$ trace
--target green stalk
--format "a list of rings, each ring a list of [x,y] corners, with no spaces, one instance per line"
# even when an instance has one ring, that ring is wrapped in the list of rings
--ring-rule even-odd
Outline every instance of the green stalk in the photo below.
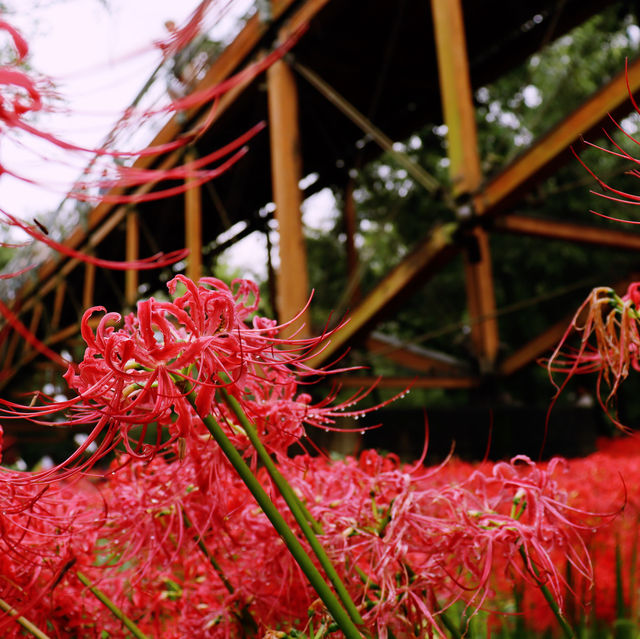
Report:
[[[565,618],[560,610],[558,605],[549,589],[542,583],[538,581],[538,586],[560,625],[564,634],[567,639],[575,639],[576,635],[572,628]],[[539,573],[535,566],[529,559],[523,546],[519,546],[519,551],[526,567],[529,567],[536,578],[539,579]]]
[[[247,417],[239,403],[225,388],[220,388],[219,391],[223,399],[236,416],[241,424],[255,449],[260,459],[279,490],[289,506],[289,500],[295,502],[311,526],[315,534],[323,534],[323,530],[321,525],[313,516],[302,501],[298,497],[289,484],[279,471],[259,438],[254,425]],[[225,375],[221,375],[224,381],[229,381]]]
[[[19,615],[18,611],[5,601],[0,598],[0,609],[6,612],[10,615],[15,618],[16,622],[35,637],[38,639],[49,639],[51,638],[23,616]]]
[[[449,632],[454,639],[461,639],[462,635],[460,631],[453,621],[450,619],[444,611],[442,611],[439,616],[441,620],[443,625]]]
[[[359,625],[365,624],[356,606],[322,545],[319,541],[315,533],[323,531],[320,524],[314,519],[285,478],[281,474],[259,437],[256,429],[252,422],[248,419],[238,401],[225,390],[221,387],[220,392],[224,401],[231,409],[236,416],[256,451],[260,460],[263,464],[288,506],[291,512],[337,593],[353,622]]]
[[[207,559],[220,579],[222,583],[229,593],[232,594],[236,591],[233,586],[226,577],[221,567],[215,558],[210,552],[201,536],[198,535],[197,540],[198,546],[203,554]],[[246,632],[253,636],[256,634],[258,627],[251,613],[247,604],[245,604],[238,613],[235,613]],[[183,519],[187,527],[193,529],[193,526],[183,509]]]
[[[616,589],[616,615],[617,619],[622,619],[626,617],[626,613],[624,599],[624,590],[622,572],[622,558],[621,554],[620,541],[618,536],[616,536],[615,555],[615,567]]]
[[[361,639],[362,636],[349,615],[344,609],[302,546],[299,541],[240,454],[232,444],[217,421],[212,415],[202,416],[197,410],[195,393],[186,387],[185,382],[176,382],[177,386],[185,395],[202,421],[222,450],[256,500],[261,509],[269,519],[313,587],[344,634],[347,639]]]
[[[638,564],[638,545],[639,540],[638,529],[638,525],[640,522],[640,518],[636,518],[636,524],[634,528],[634,538],[632,548],[629,573],[629,615],[631,619],[636,619],[636,589],[637,573],[636,568]]]
[[[116,618],[120,620],[137,639],[149,639],[130,618],[128,618],[120,608],[105,594],[98,588],[92,584],[90,580],[85,575],[79,571],[75,571],[78,578],[92,593]]]
[[[196,541],[201,551],[215,571],[222,583],[229,593],[233,594],[235,591],[231,583],[229,582],[217,561],[209,551],[201,536],[198,534]],[[187,527],[191,529],[194,528],[186,513],[183,509],[182,513],[184,522]]]

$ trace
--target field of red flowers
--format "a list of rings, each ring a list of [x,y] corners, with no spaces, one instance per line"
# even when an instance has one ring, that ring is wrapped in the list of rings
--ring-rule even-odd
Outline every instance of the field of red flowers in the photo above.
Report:
[[[283,338],[275,320],[258,316],[258,286],[251,281],[202,278],[198,283],[178,274],[168,285],[170,298],[140,300],[134,313],[123,316],[98,306],[85,310],[80,329],[86,346],[83,360],[70,363],[65,377],[72,399],[57,401],[38,392],[24,406],[0,398],[1,419],[28,419],[45,427],[81,428],[90,435],[66,461],[52,468],[30,471],[3,465],[0,474],[0,628],[2,637],[114,639],[124,637],[178,639],[255,637],[403,639],[438,636],[634,636],[637,620],[638,525],[640,518],[640,438],[627,433],[600,443],[598,452],[581,459],[536,462],[524,456],[495,463],[466,464],[452,457],[437,467],[426,467],[420,458],[410,465],[371,449],[343,459],[306,455],[290,457],[287,451],[312,427],[335,428],[337,417],[359,417],[370,410],[357,407],[367,390],[337,404],[333,395],[315,404],[303,383],[329,371],[309,369],[308,359],[331,335],[313,339]],[[622,299],[604,287],[593,292],[569,329],[582,335],[580,349],[563,351],[566,338],[549,362],[549,371],[566,375],[594,372],[612,395],[632,369],[640,369],[640,298],[636,283]],[[33,126],[29,117],[42,110],[48,94],[25,66],[27,43],[10,24],[0,21],[16,59],[0,68],[0,131],[17,131],[71,152],[118,158],[170,151],[174,146],[125,152],[77,147]],[[196,162],[165,173],[152,175],[121,167],[115,175],[76,185],[75,198],[101,200],[105,189],[192,175],[204,183],[235,160],[254,129],[214,156],[231,156],[215,170]],[[28,224],[1,210],[4,221],[25,231],[34,240],[103,268],[153,268],[183,259],[184,252],[128,263],[111,264],[70,250],[52,240],[41,224]],[[0,301],[3,319],[43,354],[60,360]],[[167,113],[217,100],[223,87],[168,104]],[[167,53],[189,41],[199,20],[198,16],[158,47]],[[225,85],[226,91],[245,76],[258,73],[284,54],[290,41]],[[174,144],[188,144],[189,135]]]

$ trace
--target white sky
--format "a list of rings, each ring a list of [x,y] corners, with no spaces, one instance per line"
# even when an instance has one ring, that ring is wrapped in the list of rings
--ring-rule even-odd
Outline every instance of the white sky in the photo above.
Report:
[[[146,48],[155,40],[166,36],[165,21],[172,18],[179,25],[198,4],[197,0],[108,0],[108,9],[98,0],[56,0],[46,3],[21,0],[8,0],[6,20],[20,30],[30,45],[30,63],[34,70],[52,78],[70,113],[64,117],[42,114],[37,121],[38,128],[57,133],[75,143],[90,146],[98,145],[120,113],[134,98],[160,60],[159,51],[151,49],[146,54],[132,55]],[[19,169],[28,176],[53,180],[74,179],[83,163],[80,158],[71,158],[69,153],[60,154],[60,164],[55,166],[50,162],[44,165],[33,154],[2,141],[0,160],[12,168]],[[28,217],[41,210],[55,207],[61,198],[59,194],[29,186],[5,175],[0,180],[0,206],[17,215]],[[65,173],[62,164],[73,161],[75,166]],[[29,149],[37,148],[35,142],[24,140]],[[49,145],[43,152],[51,156],[55,151]],[[97,112],[105,115],[99,118],[87,114]]]

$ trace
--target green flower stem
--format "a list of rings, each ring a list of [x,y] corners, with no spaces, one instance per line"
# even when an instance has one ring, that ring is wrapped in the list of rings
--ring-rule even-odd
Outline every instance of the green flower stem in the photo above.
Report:
[[[196,541],[200,549],[220,579],[222,583],[229,593],[233,594],[235,591],[233,587],[224,574],[222,569],[207,547],[200,535],[198,535]],[[184,522],[188,529],[193,529],[193,526],[186,512],[183,509],[182,513]]]
[[[224,586],[231,595],[236,591],[233,586],[226,577],[221,567],[215,558],[210,552],[201,536],[199,534],[196,541],[201,551],[215,571]],[[246,603],[236,615],[249,636],[253,636],[256,634],[258,627]],[[193,529],[193,526],[185,511],[183,509],[183,519],[187,528]]]
[[[77,577],[110,612],[125,625],[128,630],[138,639],[149,639],[131,619],[125,615],[123,611],[105,594],[98,588],[80,571],[76,571]]]
[[[289,506],[289,500],[295,502],[312,528],[314,534],[323,534],[323,529],[321,525],[313,516],[302,501],[298,497],[289,484],[279,471],[259,438],[254,425],[247,417],[239,403],[225,388],[220,388],[219,391],[223,399],[236,416],[257,452],[260,459],[279,490]],[[221,375],[224,381],[230,381],[225,375]]]
[[[453,639],[461,639],[462,635],[460,631],[453,621],[449,618],[444,611],[440,613],[439,617],[441,620],[443,625],[449,632]]]
[[[342,631],[347,639],[361,639],[361,634],[354,623],[307,554],[297,538],[267,494],[247,464],[228,438],[219,424],[212,415],[202,416],[197,409],[195,392],[187,388],[185,382],[181,381],[176,383],[222,450],[256,500],[258,504],[283,540],[294,558]]]
[[[538,581],[538,586],[560,625],[564,634],[567,639],[575,639],[576,635],[572,628],[561,612],[559,607],[552,594],[545,584]],[[534,564],[530,562],[525,550],[523,546],[519,546],[519,550],[520,554],[526,566],[530,568],[536,578],[539,579],[539,573]]]
[[[220,389],[222,398],[235,414],[257,453],[259,458],[279,490],[315,554],[343,604],[354,623],[362,626],[364,622],[356,606],[322,545],[319,541],[315,533],[323,531],[320,526],[308,511],[285,478],[281,474],[260,439],[254,425],[247,417],[238,401],[224,389]],[[315,521],[316,527],[312,526]]]
[[[38,639],[49,639],[51,638],[23,616],[19,615],[18,611],[5,601],[0,598],[0,608],[14,618],[19,625]]]

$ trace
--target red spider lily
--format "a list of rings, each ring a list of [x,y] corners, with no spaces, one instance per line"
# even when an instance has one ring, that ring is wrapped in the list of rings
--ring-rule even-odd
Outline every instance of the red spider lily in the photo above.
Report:
[[[439,626],[438,616],[459,599],[475,610],[479,609],[495,589],[498,574],[533,585],[547,584],[561,602],[563,578],[557,566],[561,556],[574,565],[584,579],[590,579],[591,569],[580,533],[588,527],[580,522],[590,514],[571,507],[560,487],[559,462],[554,462],[545,470],[524,457],[473,472],[466,466],[441,467],[430,471],[400,468],[387,460],[383,471],[372,450],[358,464],[353,460],[329,466],[320,460],[295,459],[286,474],[326,530],[323,539],[358,602],[365,607],[364,618],[373,633],[382,636],[391,631],[398,637],[414,628]],[[374,464],[381,470],[372,475],[362,470]],[[527,560],[524,564],[519,549],[524,549]],[[359,576],[347,566],[359,566]]]
[[[578,310],[562,340],[547,362],[549,374],[559,394],[573,374],[597,372],[598,376],[598,397],[604,409],[619,427],[624,428],[610,411],[610,403],[616,394],[620,384],[628,375],[631,369],[640,370],[640,332],[638,327],[640,294],[640,283],[632,283],[624,296],[618,297],[612,289],[601,287],[594,289]],[[623,203],[636,205],[640,204],[640,196],[613,188],[597,176],[572,149],[573,154],[606,193],[595,193],[607,199]],[[639,160],[628,153],[605,131],[605,135],[616,151],[587,142],[585,144],[615,156],[639,164]],[[580,343],[576,350],[567,344],[573,332],[579,335]],[[629,97],[636,111],[640,114],[640,108],[632,95],[627,74],[626,80]],[[632,142],[640,144],[638,140],[624,130],[612,117],[615,126]],[[598,216],[637,225],[638,221],[622,220],[593,211]],[[565,380],[559,385],[553,381],[553,373],[565,374]],[[608,393],[604,398],[600,387],[603,380],[608,385]],[[627,173],[640,178],[640,172],[635,169]],[[625,63],[625,73],[629,69]]]
[[[304,362],[327,336],[311,339],[281,339],[276,336],[280,328],[271,320],[254,316],[251,326],[247,322],[256,311],[259,301],[257,285],[245,280],[236,280],[230,287],[215,278],[203,278],[198,285],[179,274],[168,284],[170,292],[175,294],[180,284],[185,292],[170,302],[152,298],[138,303],[137,313],[122,317],[117,313],[104,313],[94,332],[88,323],[94,314],[106,310],[98,306],[86,310],[81,323],[81,333],[87,345],[82,363],[68,367],[65,379],[78,396],[66,402],[21,407],[4,399],[2,413],[8,418],[26,418],[39,423],[48,423],[54,413],[68,409],[70,416],[55,426],[92,425],[90,437],[61,467],[44,471],[36,475],[38,482],[58,478],[58,470],[64,470],[64,476],[88,469],[93,463],[122,443],[131,457],[149,459],[162,450],[172,450],[181,455],[185,445],[201,446],[210,437],[185,395],[193,386],[198,414],[217,416],[226,427],[233,442],[252,455],[244,432],[229,408],[221,402],[217,392],[222,386],[238,401],[271,451],[284,454],[290,445],[304,435],[304,424],[329,428],[339,416],[358,416],[373,409],[356,410],[351,406],[369,391],[360,392],[341,404],[331,404],[333,397],[314,405],[309,395],[297,391],[297,383],[303,378],[328,372],[309,369]],[[155,427],[155,443],[144,443],[145,434]],[[91,444],[99,442],[98,451],[89,458],[85,454]],[[23,481],[11,476],[10,481]]]
[[[586,584],[592,578],[584,554],[585,542],[597,554],[596,608],[603,616],[613,614],[608,596],[612,593],[605,572],[615,536],[596,512],[613,510],[622,500],[617,468],[624,469],[630,494],[636,494],[640,479],[638,461],[601,453],[586,459],[537,465],[525,458],[476,468],[455,461],[434,469],[401,466],[396,459],[368,451],[359,458],[335,462],[305,456],[292,459],[280,468],[324,529],[322,540],[364,616],[368,633],[379,636],[437,633],[441,615],[457,600],[466,601],[473,611],[481,605],[493,607],[516,585],[523,589],[527,623],[543,631],[551,621],[535,594],[541,581],[564,596],[563,562],[572,562]],[[147,464],[124,456],[115,461],[104,483],[79,495],[58,485],[28,512],[15,512],[0,521],[11,522],[0,541],[9,551],[0,554],[4,577],[22,585],[22,591],[0,586],[0,592],[42,627],[48,622],[59,634],[98,637],[103,630],[118,638],[127,634],[73,576],[76,568],[85,573],[151,636],[237,637],[244,635],[238,612],[247,605],[262,637],[272,628],[304,630],[310,609],[315,624],[325,618],[314,602],[314,595],[272,528],[211,446],[201,448],[195,448],[182,458],[157,457]],[[228,590],[196,544],[202,541],[232,587]],[[61,542],[59,562],[47,563],[58,551],[51,544],[52,535]],[[613,520],[621,534],[632,529],[619,517]],[[41,595],[37,606],[26,607],[30,594]],[[638,503],[629,501],[627,508],[632,519],[637,513]],[[18,627],[14,635],[8,625],[5,637],[20,636]],[[63,573],[70,556],[77,562]],[[630,560],[630,545],[626,544],[623,556]],[[526,561],[518,553],[524,546]],[[574,590],[584,590],[577,581]]]
[[[165,254],[161,253],[151,257],[132,261],[113,261],[101,259],[76,250],[64,244],[55,241],[32,225],[27,224],[7,212],[0,210],[0,214],[12,225],[24,231],[36,240],[52,248],[62,254],[100,267],[115,270],[126,270],[130,269],[145,270],[161,268],[175,263],[185,258],[188,254],[188,249],[181,249]]]
[[[12,37],[19,55],[11,65],[0,67],[0,120],[5,136],[13,131],[21,131],[66,151],[93,155],[92,166],[98,157],[125,158],[156,156],[177,150],[195,141],[214,120],[218,98],[236,86],[251,81],[289,51],[299,38],[302,30],[294,34],[275,50],[223,82],[206,89],[194,92],[159,109],[151,109],[138,113],[133,109],[128,109],[119,126],[135,117],[144,122],[154,116],[194,109],[212,104],[209,116],[204,124],[171,142],[135,149],[90,148],[61,138],[30,123],[27,118],[31,113],[51,108],[45,105],[49,90],[42,80],[33,77],[20,67],[28,51],[26,42],[15,29],[5,22],[0,22],[0,28],[8,31]],[[201,184],[217,177],[242,156],[243,151],[238,152],[219,167],[212,169],[201,168],[221,157],[221,151],[216,151],[194,164],[172,169],[142,170],[134,166],[119,166],[110,179],[84,180],[78,182],[66,195],[82,201],[124,203],[147,201],[179,194],[194,185],[183,185],[166,189],[128,195],[116,191],[133,186],[175,179],[188,174],[194,179],[194,184]],[[186,46],[197,35],[199,26],[210,2],[202,2],[186,26],[178,30],[171,42],[161,47],[167,56]],[[238,148],[257,132],[258,128],[254,127],[222,150],[226,154]],[[0,171],[26,182],[36,184],[35,180],[23,175],[7,166],[0,166]],[[112,192],[105,194],[91,194],[92,189],[112,188]]]

